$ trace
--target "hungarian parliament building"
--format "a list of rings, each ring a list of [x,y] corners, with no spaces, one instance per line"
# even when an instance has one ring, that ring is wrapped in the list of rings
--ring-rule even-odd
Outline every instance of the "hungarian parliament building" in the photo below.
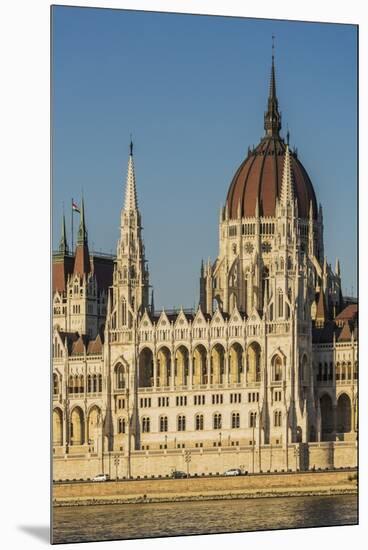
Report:
[[[142,220],[138,205],[132,142],[129,152],[125,192],[120,221],[120,235],[114,256],[89,252],[84,203],[82,202],[76,248],[69,250],[64,219],[59,247],[53,255],[52,441],[54,479],[88,479],[103,471],[120,478],[132,477],[167,476],[174,470],[190,469],[192,474],[222,473],[226,468],[239,467],[246,471],[274,471],[355,466],[357,433],[358,323],[357,300],[343,297],[339,261],[332,267],[325,257],[323,232],[324,226],[322,206],[318,203],[311,180],[296,151],[289,148],[289,136],[281,137],[281,118],[277,98],[274,61],[272,57],[267,109],[264,115],[264,136],[256,147],[250,149],[231,180],[219,221],[219,248],[217,260],[199,265],[199,302],[197,310],[155,310],[142,234]]]

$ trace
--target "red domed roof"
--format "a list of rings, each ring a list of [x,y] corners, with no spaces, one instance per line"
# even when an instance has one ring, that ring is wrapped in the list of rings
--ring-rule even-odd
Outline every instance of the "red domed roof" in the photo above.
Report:
[[[281,115],[278,108],[278,100],[276,92],[276,84],[274,60],[274,55],[272,55],[272,61],[267,110],[264,115],[265,136],[253,151],[249,151],[247,157],[240,166],[234,176],[227,195],[226,205],[230,219],[238,218],[239,205],[241,217],[255,217],[257,198],[259,203],[259,215],[264,216],[275,216],[276,197],[280,198],[286,145],[280,135],[281,125]],[[298,217],[309,218],[310,203],[312,203],[313,217],[317,219],[317,205],[313,186],[306,171],[295,153],[291,153],[290,157],[294,186],[294,191],[298,206]]]
[[[278,135],[266,136],[254,150],[249,152],[247,157],[242,163],[235,174],[229,189],[226,202],[230,219],[238,219],[238,209],[240,204],[241,217],[251,217],[255,216],[257,197],[259,202],[259,215],[264,216],[275,216],[276,197],[280,198],[282,178],[286,146],[285,142]],[[317,204],[313,186],[307,173],[295,153],[291,153],[290,157],[293,176],[294,190],[298,206],[298,217],[309,218],[310,201],[312,202],[313,218],[317,218]]]

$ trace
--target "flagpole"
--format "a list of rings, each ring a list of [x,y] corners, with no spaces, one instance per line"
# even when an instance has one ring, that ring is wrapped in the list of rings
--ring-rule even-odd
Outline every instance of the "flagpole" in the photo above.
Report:
[[[72,255],[74,254],[74,250],[73,233],[73,199],[72,197],[71,208],[71,237],[72,251]]]

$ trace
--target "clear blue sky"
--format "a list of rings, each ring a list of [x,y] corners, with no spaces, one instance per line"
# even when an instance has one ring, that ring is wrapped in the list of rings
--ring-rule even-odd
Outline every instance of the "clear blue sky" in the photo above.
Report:
[[[79,204],[83,188],[90,249],[115,252],[119,231],[120,211],[123,202],[130,132],[134,141],[138,198],[143,220],[145,243],[156,307],[193,306],[199,296],[199,273],[201,257],[215,259],[218,249],[218,216],[234,172],[245,156],[248,146],[256,145],[263,134],[263,114],[266,107],[271,56],[271,35],[276,35],[276,69],[278,97],[283,119],[283,136],[289,124],[292,145],[298,147],[299,157],[309,174],[324,210],[325,248],[329,262],[334,266],[336,256],[341,262],[344,291],[356,290],[357,116],[356,28],[352,26],[204,16],[179,15],[85,8],[56,7],[53,11],[53,63],[52,86],[53,142],[53,243],[55,248],[59,242],[62,210],[64,202],[70,243],[70,201],[73,196]],[[75,231],[79,219],[75,216]]]

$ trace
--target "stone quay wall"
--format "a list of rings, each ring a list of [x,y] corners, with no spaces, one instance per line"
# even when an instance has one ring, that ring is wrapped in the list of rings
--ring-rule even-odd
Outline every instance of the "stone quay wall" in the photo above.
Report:
[[[178,449],[154,451],[133,451],[130,455],[116,452],[96,454],[58,454],[53,457],[53,481],[72,480],[88,480],[100,473],[108,473],[111,479],[121,479],[128,478],[130,469],[130,478],[160,477],[164,478],[171,475],[172,470],[189,471],[190,475],[211,475],[221,474],[231,468],[240,468],[248,473],[269,472],[306,471],[311,470],[339,468],[355,468],[357,464],[357,442],[320,442],[316,443],[292,444],[287,447],[266,445],[259,447],[239,447],[207,449]]]

